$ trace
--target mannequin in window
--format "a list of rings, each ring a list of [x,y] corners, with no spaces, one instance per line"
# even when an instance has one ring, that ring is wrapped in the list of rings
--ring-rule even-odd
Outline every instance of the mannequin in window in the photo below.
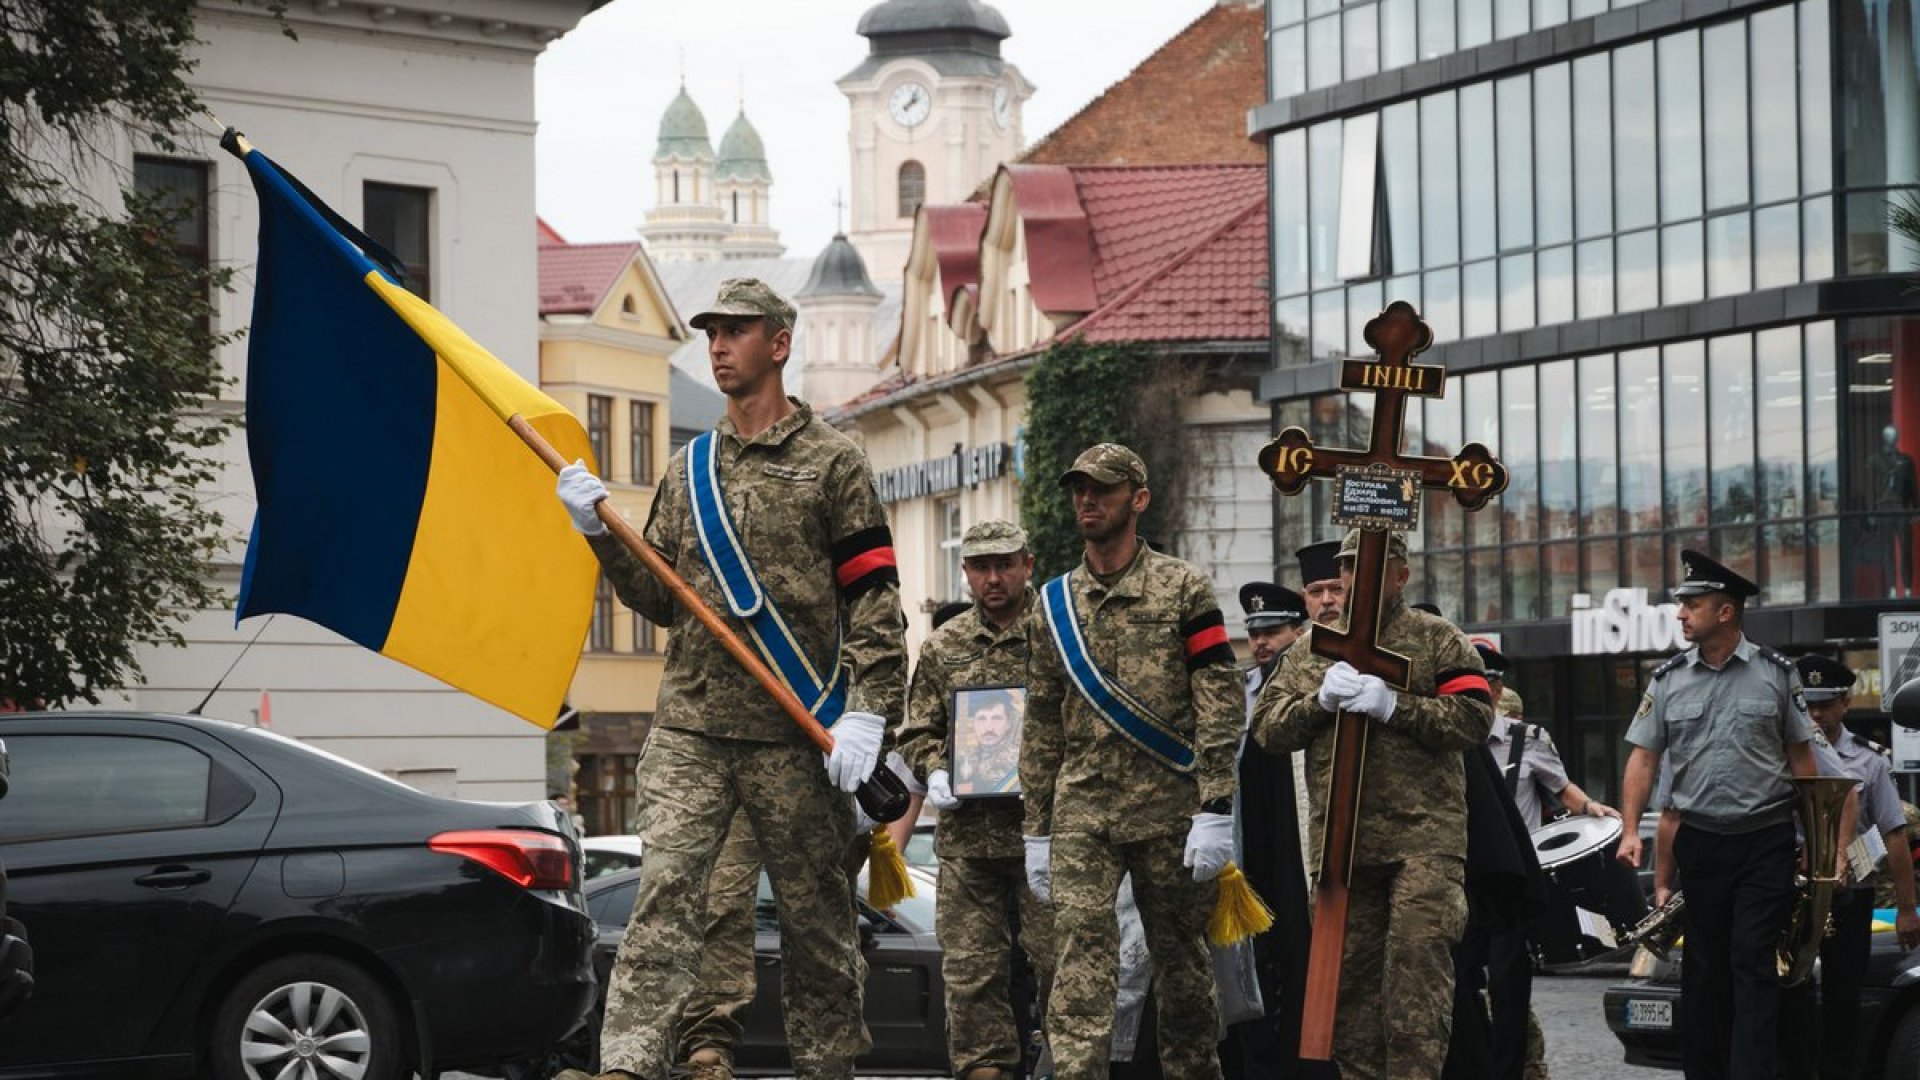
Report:
[[[1882,533],[1880,549],[1883,577],[1889,596],[1912,595],[1912,515],[1920,497],[1920,485],[1916,481],[1916,470],[1913,458],[1898,448],[1898,429],[1890,424],[1883,428],[1881,452],[1875,462],[1874,506],[1876,530]]]

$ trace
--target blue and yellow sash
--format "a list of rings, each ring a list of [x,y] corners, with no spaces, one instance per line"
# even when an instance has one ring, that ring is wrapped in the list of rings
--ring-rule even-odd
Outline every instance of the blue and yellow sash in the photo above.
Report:
[[[1093,660],[1088,652],[1070,587],[1071,571],[1044,584],[1041,594],[1052,639],[1068,675],[1083,699],[1112,729],[1161,764],[1177,773],[1186,774],[1194,770],[1196,758],[1192,743],[1166,723]]]
[[[831,681],[822,680],[772,600],[761,585],[748,560],[722,494],[717,465],[718,433],[709,431],[693,439],[688,446],[687,476],[692,502],[694,527],[709,571],[720,586],[732,614],[742,620],[758,653],[825,727],[831,728],[845,709],[846,685],[844,669],[836,666]]]

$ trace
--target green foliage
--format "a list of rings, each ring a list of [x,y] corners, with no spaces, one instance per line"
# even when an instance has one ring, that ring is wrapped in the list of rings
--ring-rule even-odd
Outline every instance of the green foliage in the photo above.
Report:
[[[132,188],[125,133],[163,150],[200,106],[185,80],[193,38],[193,0],[0,0],[0,387],[0,700],[56,707],[138,679],[137,647],[179,640],[177,622],[190,610],[224,604],[209,575],[223,522],[201,500],[217,473],[213,450],[237,421],[211,404],[223,386],[215,351],[229,336],[213,332],[213,296],[228,285],[228,272],[184,265],[171,246],[177,208],[120,189],[96,202],[89,180],[107,181],[107,190]]]
[[[1893,231],[1920,251],[1920,195],[1912,191],[1899,192],[1889,204],[1889,222]]]
[[[1167,536],[1167,523],[1175,518],[1180,471],[1178,433],[1163,430],[1160,414],[1177,409],[1179,397],[1156,370],[1156,357],[1134,345],[1090,345],[1077,338],[1051,346],[1028,371],[1026,378],[1025,479],[1021,491],[1021,516],[1036,558],[1036,581],[1071,570],[1081,559],[1082,543],[1071,509],[1057,482],[1081,451],[1099,442],[1118,442],[1135,450],[1147,463],[1153,498],[1141,523],[1142,534],[1159,541]]]

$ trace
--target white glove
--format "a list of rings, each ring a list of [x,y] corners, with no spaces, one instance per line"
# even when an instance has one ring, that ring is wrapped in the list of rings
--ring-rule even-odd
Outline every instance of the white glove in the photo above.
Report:
[[[1359,675],[1359,689],[1348,698],[1344,707],[1349,711],[1366,715],[1382,723],[1389,722],[1397,706],[1397,693],[1380,678],[1372,675]]]
[[[1328,712],[1335,712],[1344,707],[1360,686],[1360,674],[1345,660],[1337,662],[1328,668],[1324,675],[1322,684],[1317,696],[1321,708]]]
[[[1051,840],[1050,836],[1024,836],[1023,840],[1025,847],[1025,876],[1031,892],[1043,903],[1051,902]]]
[[[565,467],[558,474],[556,493],[565,506],[577,531],[588,536],[605,535],[609,530],[597,515],[596,504],[609,496],[604,483],[586,468],[580,459]]]
[[[1215,879],[1232,859],[1234,842],[1233,818],[1228,814],[1202,812],[1192,815],[1192,824],[1186,840],[1183,864],[1192,869],[1195,882],[1203,882]]]
[[[843,791],[852,792],[872,776],[879,761],[885,723],[882,717],[870,713],[850,711],[843,714],[831,730],[835,741],[834,749],[825,759],[830,780]]]
[[[939,810],[946,811],[958,808],[961,803],[952,790],[949,773],[946,769],[936,769],[929,775],[926,787],[926,801]]]

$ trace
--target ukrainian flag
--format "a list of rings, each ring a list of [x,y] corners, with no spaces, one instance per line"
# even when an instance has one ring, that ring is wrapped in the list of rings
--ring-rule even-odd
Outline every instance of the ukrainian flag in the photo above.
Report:
[[[257,151],[235,138],[260,200],[261,224],[246,386],[246,430],[258,507],[246,557],[235,620],[273,612],[300,616],[545,728],[553,726],[574,673],[591,614],[597,563],[553,494],[553,473],[504,423],[520,415],[570,460],[592,457],[578,419],[500,362],[439,312],[395,283],[362,248],[377,248]]]

